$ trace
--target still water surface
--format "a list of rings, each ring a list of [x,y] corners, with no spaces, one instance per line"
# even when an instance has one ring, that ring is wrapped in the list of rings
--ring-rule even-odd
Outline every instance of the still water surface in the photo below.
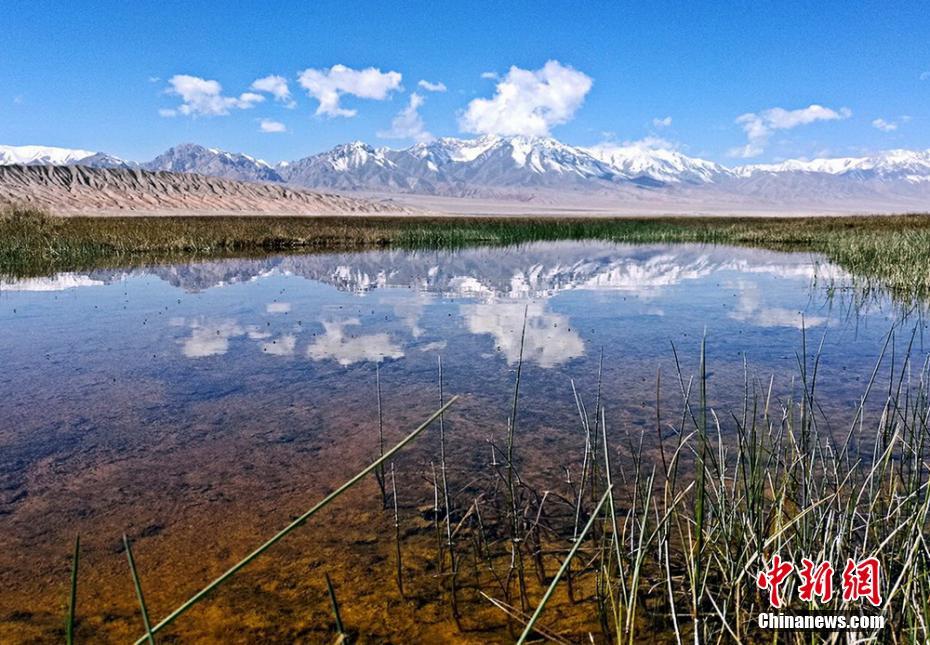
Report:
[[[17,642],[57,633],[67,587],[68,557],[75,533],[85,537],[87,629],[117,640],[138,630],[118,539],[125,530],[134,539],[146,574],[159,580],[149,594],[154,614],[163,614],[377,454],[375,364],[380,366],[386,434],[395,441],[438,406],[437,359],[442,356],[445,393],[464,395],[449,418],[453,462],[461,478],[491,459],[488,439],[503,441],[525,312],[526,316],[519,441],[527,449],[527,476],[558,479],[579,460],[581,440],[571,382],[592,408],[601,353],[607,425],[618,439],[655,428],[656,377],[659,370],[665,434],[682,408],[672,345],[678,352],[684,380],[697,371],[701,338],[706,332],[710,397],[719,410],[741,410],[745,380],[765,391],[771,377],[776,398],[792,393],[805,328],[809,354],[824,340],[818,378],[825,424],[842,431],[861,396],[889,331],[899,323],[898,351],[916,328],[915,353],[925,357],[922,320],[880,294],[858,294],[850,276],[816,256],[711,246],[641,246],[570,242],[454,251],[381,251],[203,262],[120,271],[100,271],[0,282],[0,624],[0,640]],[[349,553],[378,577],[377,536],[375,502],[343,519],[344,530],[315,533],[315,548]],[[423,438],[407,456],[405,493],[412,509],[430,495],[416,475],[434,457],[434,438]],[[279,621],[290,596],[270,584],[260,614]],[[266,564],[268,577],[286,576],[286,547],[280,560]],[[227,600],[230,607],[262,604],[252,597]],[[357,495],[362,507],[372,491]]]

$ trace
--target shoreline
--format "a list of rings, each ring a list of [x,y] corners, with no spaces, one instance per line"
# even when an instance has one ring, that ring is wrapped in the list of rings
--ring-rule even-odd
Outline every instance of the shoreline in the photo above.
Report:
[[[496,246],[554,240],[595,240],[631,243],[708,243],[821,253],[846,269],[895,292],[913,296],[930,292],[930,214],[787,218],[779,217],[561,217],[557,218],[436,216],[432,215],[255,216],[57,217],[36,209],[10,208],[0,212],[0,274],[18,277],[31,277],[64,271],[117,266],[135,262],[195,257],[201,259],[274,253],[299,253],[368,248],[460,248],[478,245]]]

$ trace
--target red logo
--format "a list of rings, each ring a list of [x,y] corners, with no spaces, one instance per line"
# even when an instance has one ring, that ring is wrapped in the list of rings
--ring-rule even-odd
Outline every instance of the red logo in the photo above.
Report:
[[[818,564],[807,558],[801,558],[802,566],[796,570],[794,563],[782,560],[779,555],[773,555],[771,562],[771,566],[758,574],[756,582],[758,588],[769,592],[769,602],[775,608],[782,608],[781,587],[795,570],[800,578],[798,593],[800,600],[807,602],[828,603],[833,596],[833,580],[835,571],[830,561],[823,561]],[[880,578],[880,564],[876,558],[868,558],[858,562],[848,559],[842,574],[842,598],[844,602],[853,602],[864,599],[877,607],[881,605]]]
[[[772,560],[772,565],[770,569],[766,571],[760,572],[757,578],[757,585],[761,590],[769,589],[770,602],[772,606],[777,608],[781,607],[781,600],[779,594],[779,586],[788,576],[794,570],[794,564],[787,562],[782,562],[779,556],[775,555]]]
[[[832,578],[834,574],[833,566],[827,561],[823,561],[815,569],[813,561],[803,557],[802,562],[803,566],[798,572],[803,582],[799,585],[799,598],[804,601],[809,602],[813,601],[815,597],[819,597],[823,603],[829,602],[832,597]]]
[[[843,581],[843,600],[847,602],[854,601],[865,598],[874,606],[880,606],[881,600],[879,586],[879,575],[880,565],[876,558],[868,558],[856,564],[852,559],[848,559],[842,575]]]

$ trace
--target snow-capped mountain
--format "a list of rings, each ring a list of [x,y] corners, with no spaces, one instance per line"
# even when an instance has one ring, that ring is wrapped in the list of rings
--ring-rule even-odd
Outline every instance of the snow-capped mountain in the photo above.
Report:
[[[624,204],[635,210],[743,210],[748,208],[839,211],[860,210],[930,210],[930,151],[893,150],[869,156],[786,161],[775,164],[754,164],[730,168],[659,146],[644,144],[604,144],[587,148],[568,145],[552,138],[488,135],[472,139],[442,138],[400,149],[372,146],[358,140],[294,161],[273,165],[247,155],[187,144],[175,146],[148,163],[136,164],[103,153],[36,146],[0,146],[0,164],[57,165],[71,164],[111,168],[118,167],[200,174],[234,180],[285,183],[301,187],[336,191],[521,200],[530,203],[577,203],[597,201],[605,209]]]
[[[840,193],[859,190],[884,192],[888,188],[873,186],[874,181],[919,183],[930,182],[930,151],[897,150],[862,158],[823,159],[743,166],[731,168],[668,149],[637,144],[616,145],[606,144],[587,148],[570,146],[551,138],[514,136],[504,137],[490,135],[473,139],[442,138],[403,149],[377,148],[358,142],[338,146],[329,151],[276,167],[285,181],[308,187],[373,191],[382,190],[450,196],[501,195],[501,189],[549,189],[609,193],[623,187],[691,189],[709,185],[728,193],[739,193],[746,179],[757,178],[756,186],[789,183],[800,193],[805,182],[810,183],[813,197],[824,198],[824,183],[830,184],[830,177],[842,177],[846,180],[835,184]]]
[[[731,176],[734,172],[718,164],[701,159],[689,157],[674,150],[632,143],[622,145],[604,144],[584,149],[591,155],[607,164],[629,178],[642,180],[646,183],[653,182],[673,184],[682,183],[696,184],[711,183],[723,177]]]
[[[95,155],[93,151],[46,146],[29,145],[23,146],[16,146],[0,145],[0,165],[11,165],[15,164],[26,165],[64,165],[76,163]]]
[[[414,155],[423,154],[422,150],[429,147],[431,159],[440,159],[446,155],[449,161],[438,169],[454,180],[473,183],[502,186],[564,186],[592,181],[611,182],[618,178],[615,170],[582,149],[564,144],[552,138],[517,136],[504,137],[489,135],[474,140],[442,139],[408,149]]]
[[[39,165],[48,166],[77,165],[104,168],[111,168],[124,167],[129,168],[138,167],[137,163],[127,161],[106,153],[58,147],[29,145],[25,146],[10,146],[0,145],[0,165]]]
[[[642,295],[717,273],[737,271],[771,275],[812,285],[815,278],[843,283],[850,276],[832,264],[812,262],[809,253],[787,254],[767,251],[687,245],[678,246],[672,251],[664,245],[618,245],[609,243],[564,241],[524,244],[503,254],[482,247],[457,250],[421,250],[414,254],[391,250],[275,257],[252,260],[220,260],[188,264],[157,266],[128,271],[100,270],[87,274],[70,274],[57,281],[31,279],[6,284],[6,289],[31,290],[56,290],[113,283],[131,275],[155,275],[174,286],[192,292],[279,275],[298,276],[336,287],[340,290],[359,294],[386,288],[402,288],[414,292],[488,300],[544,299],[569,290],[625,291]]]
[[[360,141],[339,145],[329,151],[284,164],[279,164],[277,169],[284,181],[297,185],[340,190],[381,190],[404,191],[414,187],[405,182],[406,173],[399,169],[385,156],[386,148],[376,149]]]
[[[764,173],[776,174],[793,173],[819,173],[831,175],[851,175],[862,178],[899,179],[914,183],[918,183],[930,181],[930,150],[916,151],[898,149],[883,152],[879,154],[864,157],[828,158],[809,160],[790,160],[776,164],[756,164],[739,167],[733,170],[738,177],[749,177]]]
[[[387,190],[438,195],[464,196],[477,194],[486,189],[549,187],[556,188],[591,188],[593,184],[622,180],[611,167],[584,151],[549,138],[485,136],[470,140],[444,138],[402,149],[374,148],[361,142],[338,146],[329,151],[291,163],[280,169],[286,181],[300,185],[341,189]]]
[[[150,170],[201,174],[244,181],[264,181],[279,182],[283,181],[281,175],[268,163],[241,153],[232,153],[188,143],[171,148],[151,161],[140,165],[143,169]]]
[[[138,168],[140,165],[136,162],[128,161],[106,153],[96,153],[88,157],[83,158],[74,163],[78,165],[99,168]]]

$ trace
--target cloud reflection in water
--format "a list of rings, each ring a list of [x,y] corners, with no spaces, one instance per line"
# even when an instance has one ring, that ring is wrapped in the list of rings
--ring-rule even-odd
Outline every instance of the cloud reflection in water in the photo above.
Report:
[[[381,333],[353,336],[346,333],[346,328],[362,325],[358,319],[353,318],[341,321],[323,321],[324,334],[318,337],[307,349],[307,356],[313,360],[321,361],[329,359],[337,361],[340,365],[348,366],[358,362],[380,362],[385,358],[398,359],[404,356],[402,348],[394,342],[387,333]]]
[[[585,349],[583,341],[577,332],[571,329],[569,319],[565,316],[545,311],[545,306],[538,302],[523,303],[517,302],[491,302],[487,303],[461,305],[460,310],[469,331],[474,334],[490,334],[494,336],[496,344],[504,354],[509,364],[514,364],[519,360],[521,331],[526,310],[526,333],[524,345],[524,360],[537,363],[540,367],[551,368],[574,358],[584,355]]]

